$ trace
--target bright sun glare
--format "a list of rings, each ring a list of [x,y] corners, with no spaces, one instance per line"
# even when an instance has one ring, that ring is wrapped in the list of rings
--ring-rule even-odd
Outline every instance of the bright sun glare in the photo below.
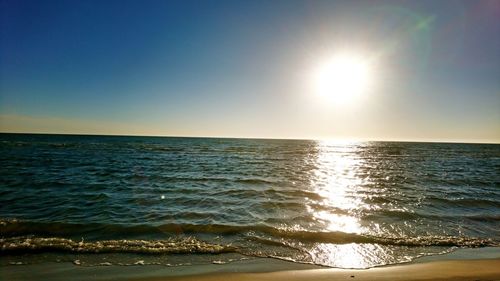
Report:
[[[369,63],[364,59],[362,57],[350,54],[339,54],[323,62],[316,70],[313,75],[313,86],[317,94],[331,100],[336,103],[344,104],[353,101],[366,92],[370,85],[371,81],[372,75]]]

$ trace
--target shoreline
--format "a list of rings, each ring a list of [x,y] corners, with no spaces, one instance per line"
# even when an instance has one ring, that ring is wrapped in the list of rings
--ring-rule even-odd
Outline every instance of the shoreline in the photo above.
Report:
[[[461,260],[439,261],[432,261],[421,263],[413,263],[364,269],[319,269],[299,270],[279,271],[264,273],[215,273],[200,275],[183,276],[167,278],[164,277],[129,279],[137,281],[149,281],[172,280],[184,281],[197,280],[205,281],[226,280],[267,280],[272,281],[327,280],[385,280],[406,281],[429,280],[473,280],[477,281],[482,280],[500,280],[500,259],[481,259],[479,260]]]
[[[363,269],[314,268],[314,266],[305,266],[299,269],[294,265],[295,269],[286,268],[287,265],[275,268],[271,271],[256,272],[251,270],[254,266],[275,265],[265,257],[252,264],[241,264],[211,265],[211,270],[207,272],[206,268],[202,269],[191,266],[185,266],[175,269],[163,266],[97,266],[89,267],[75,266],[70,263],[59,263],[13,266],[7,267],[0,267],[0,279],[8,281],[27,280],[77,280],[157,281],[166,280],[185,281],[198,280],[202,281],[229,280],[267,280],[271,281],[332,280],[385,280],[406,281],[429,280],[472,280],[476,281],[483,280],[500,280],[500,258],[492,259],[460,260],[431,261],[419,263],[410,263]],[[234,266],[231,270],[230,266]]]
[[[194,280],[210,281],[215,280],[275,280],[279,281],[308,280],[468,280],[500,280],[500,248],[461,249],[444,255],[423,257],[407,263],[388,265],[364,269],[351,269],[331,268],[309,264],[303,264],[269,258],[259,258],[244,260],[221,264],[188,265],[171,267],[162,265],[124,266],[117,265],[101,266],[78,266],[68,262],[46,262],[35,264],[12,265],[0,266],[0,279],[5,280],[86,280],[123,280],[146,281],[175,280],[183,281]]]

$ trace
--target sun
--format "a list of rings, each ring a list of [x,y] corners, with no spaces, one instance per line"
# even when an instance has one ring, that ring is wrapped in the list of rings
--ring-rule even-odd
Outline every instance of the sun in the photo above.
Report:
[[[314,89],[317,94],[330,100],[336,103],[343,104],[354,101],[364,94],[369,89],[372,78],[371,68],[369,62],[361,56],[352,54],[342,53],[344,54],[338,54],[326,60],[318,66],[313,75],[313,85]]]

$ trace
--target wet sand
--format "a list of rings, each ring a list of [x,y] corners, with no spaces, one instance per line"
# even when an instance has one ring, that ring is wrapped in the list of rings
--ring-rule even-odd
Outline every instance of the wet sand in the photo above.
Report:
[[[500,280],[500,258],[492,259],[458,260],[432,261],[421,263],[413,263],[358,270],[323,268],[311,265],[303,265],[263,258],[244,262],[219,265],[186,266],[178,267],[154,266],[76,266],[70,263],[50,263],[0,267],[0,280],[122,280],[147,281],[176,280],[180,281],[197,280],[205,281],[220,280],[271,280],[275,281],[316,280],[416,280]]]
[[[450,261],[439,261],[415,264],[409,264],[361,270],[325,269],[297,270],[284,271],[265,273],[216,273],[201,275],[186,276],[171,278],[160,278],[137,279],[136,280],[158,281],[161,280],[177,280],[181,281],[194,280],[206,281],[225,280],[268,280],[278,281],[313,280],[394,280],[408,281],[417,280],[500,280],[500,259],[494,259],[492,260],[472,260]]]

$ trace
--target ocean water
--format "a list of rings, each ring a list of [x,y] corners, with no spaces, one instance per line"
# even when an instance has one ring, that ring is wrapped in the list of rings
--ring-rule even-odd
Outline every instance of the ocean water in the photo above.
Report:
[[[355,142],[349,143],[297,140],[86,136],[0,134],[0,249],[3,263],[52,260],[60,261],[77,259],[85,265],[112,264],[157,264],[174,265],[230,262],[234,260],[267,257],[341,268],[362,268],[406,262],[422,256],[445,253],[459,248],[500,247],[500,145],[475,144],[385,142]]]

